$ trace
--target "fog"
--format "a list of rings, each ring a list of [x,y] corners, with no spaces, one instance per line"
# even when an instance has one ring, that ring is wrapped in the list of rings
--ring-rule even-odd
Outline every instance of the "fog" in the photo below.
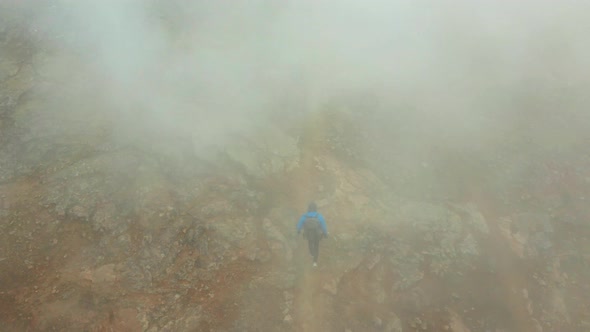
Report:
[[[453,137],[453,144],[489,140],[520,121],[528,122],[546,117],[550,128],[555,120],[583,110],[588,83],[589,53],[585,42],[590,25],[585,17],[588,4],[575,1],[559,2],[544,1],[509,3],[475,3],[468,1],[370,1],[237,1],[196,2],[166,1],[55,1],[41,3],[34,16],[38,33],[48,36],[44,41],[47,52],[69,52],[76,61],[66,65],[90,91],[81,97],[84,104],[95,105],[126,135],[152,136],[167,133],[191,136],[197,142],[219,142],[235,131],[247,130],[277,114],[295,119],[325,109],[326,105],[343,100],[362,99],[407,130],[403,132],[418,140],[426,133]],[[38,71],[70,75],[40,61]],[[585,115],[582,121],[569,122],[584,131],[587,124]]]
[[[590,158],[586,144],[590,138],[590,45],[590,2],[579,1],[355,0],[226,0],[214,1],[146,0],[61,0],[27,1],[5,0],[0,3],[0,217],[9,219],[0,234],[8,249],[0,252],[0,263],[17,271],[0,277],[13,298],[0,298],[0,310],[18,304],[30,317],[15,321],[24,328],[143,330],[228,330],[231,321],[235,330],[364,330],[423,326],[417,316],[432,327],[448,326],[451,331],[506,331],[585,329],[576,323],[587,316],[579,287],[590,274],[571,252],[587,252],[587,204]],[[319,274],[310,274],[305,244],[292,236],[297,219],[310,200],[316,200],[332,234],[322,245]],[[30,271],[57,271],[67,277],[28,276]],[[81,305],[79,320],[59,310]],[[58,285],[74,300],[54,300]],[[33,239],[39,247],[23,251],[13,250]],[[219,177],[193,170],[210,165]],[[256,316],[268,312],[277,322]],[[55,317],[75,325],[59,326]],[[315,309],[319,314],[308,320],[306,315]]]

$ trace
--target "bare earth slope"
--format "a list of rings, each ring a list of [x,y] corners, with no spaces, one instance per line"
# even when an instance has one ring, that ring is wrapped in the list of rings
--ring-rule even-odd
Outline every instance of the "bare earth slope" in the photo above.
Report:
[[[443,150],[444,142],[433,140],[431,152],[411,159],[395,155],[399,140],[390,129],[379,130],[379,117],[363,117],[372,130],[354,127],[360,122],[353,111],[320,110],[297,122],[276,119],[235,135],[203,152],[190,137],[163,129],[160,136],[134,135],[134,128],[120,128],[101,110],[109,105],[85,104],[85,96],[103,93],[84,79],[86,64],[71,54],[29,49],[18,28],[8,24],[0,29],[0,330],[7,331],[491,331],[586,331],[590,329],[589,207],[590,156],[569,138],[531,147],[517,130],[504,135],[488,150]],[[296,237],[295,224],[310,199],[315,199],[328,222],[331,237],[321,242],[319,267],[313,270],[304,239]],[[52,62],[55,73],[39,72],[36,64]],[[391,148],[368,149],[372,142],[391,142]],[[552,130],[565,130],[557,122]]]

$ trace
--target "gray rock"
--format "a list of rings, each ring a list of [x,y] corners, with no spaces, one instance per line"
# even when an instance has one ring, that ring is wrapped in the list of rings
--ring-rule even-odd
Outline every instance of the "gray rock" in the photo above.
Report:
[[[402,323],[398,316],[394,313],[390,313],[387,318],[385,324],[384,331],[389,332],[402,332]]]
[[[280,225],[272,222],[269,218],[265,218],[262,223],[263,227],[263,231],[267,240],[271,243],[271,249],[276,252],[280,255],[280,259],[285,259],[288,261],[290,261],[293,255],[293,251],[288,242],[283,232],[279,229]],[[272,245],[273,243],[276,245]]]
[[[542,232],[538,232],[529,237],[527,244],[527,254],[531,256],[544,255],[549,254],[553,248],[553,244],[550,238],[547,234]]]
[[[171,332],[178,331],[190,331],[198,329],[202,321],[206,319],[202,312],[200,308],[189,308],[174,316],[182,318],[169,321],[162,326],[158,331],[167,331]]]
[[[401,256],[395,256],[391,258],[392,265],[395,266],[398,277],[397,281],[393,284],[393,292],[405,290],[411,287],[415,284],[422,280],[424,276],[424,272],[421,267],[422,263],[422,259],[419,255],[409,256]]]
[[[374,315],[372,319],[372,322],[375,327],[378,328],[382,327],[383,323],[382,319],[375,315]]]
[[[295,139],[287,135],[277,128],[270,125],[259,128],[258,132],[248,135],[248,138],[241,138],[226,146],[225,151],[227,155],[230,159],[243,167],[249,175],[258,177],[262,177],[291,170],[299,164],[299,150]]]
[[[268,273],[264,278],[263,278],[255,283],[260,283],[264,284],[269,285],[278,289],[285,290],[291,289],[295,285],[296,279],[296,274],[289,272],[278,271]]]
[[[322,288],[322,289],[326,291],[332,295],[336,295],[338,290],[338,284],[339,280],[338,279],[334,279],[329,282],[325,283]]]
[[[456,204],[449,204],[452,208],[464,215],[463,220],[473,227],[480,233],[489,234],[489,229],[487,223],[482,213],[478,210],[476,205],[470,203],[462,205]]]
[[[375,266],[376,265],[381,261],[381,256],[380,254],[376,254],[371,257],[367,263],[367,268],[368,270],[372,270]]]
[[[19,71],[21,67],[20,63],[15,59],[8,59],[4,57],[0,56],[0,82],[4,81],[10,78],[15,76]]]
[[[415,264],[408,259],[414,257],[414,261],[423,261],[427,256],[430,263],[430,270],[439,277],[443,277],[454,270],[461,270],[480,254],[480,247],[477,241],[476,233],[485,236],[489,232],[485,221],[479,212],[472,205],[462,206],[449,206],[415,202],[407,202],[401,204],[397,217],[406,225],[412,226],[403,237],[424,239],[424,243],[419,250],[410,250],[393,265],[400,266],[401,278],[396,284],[397,289],[410,286],[415,280],[419,280],[419,275],[408,268]],[[394,254],[398,251],[394,249]]]
[[[458,247],[459,247],[459,251],[464,255],[474,256],[479,255],[478,245],[476,240],[475,239],[472,234],[470,234],[462,240]]]

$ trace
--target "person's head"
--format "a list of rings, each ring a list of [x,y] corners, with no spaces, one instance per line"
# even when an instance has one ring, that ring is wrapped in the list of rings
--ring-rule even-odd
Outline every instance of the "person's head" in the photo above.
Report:
[[[317,206],[315,202],[311,202],[310,204],[309,202],[308,208],[308,212],[317,212]]]

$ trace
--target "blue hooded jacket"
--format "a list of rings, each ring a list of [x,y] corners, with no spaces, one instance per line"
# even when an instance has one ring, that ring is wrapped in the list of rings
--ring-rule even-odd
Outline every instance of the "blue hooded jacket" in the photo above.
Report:
[[[300,219],[297,225],[297,232],[300,232],[306,220],[310,217],[314,217],[318,219],[320,223],[323,232],[326,237],[328,233],[324,217],[319,213],[317,212],[308,212],[304,214],[303,214]]]

